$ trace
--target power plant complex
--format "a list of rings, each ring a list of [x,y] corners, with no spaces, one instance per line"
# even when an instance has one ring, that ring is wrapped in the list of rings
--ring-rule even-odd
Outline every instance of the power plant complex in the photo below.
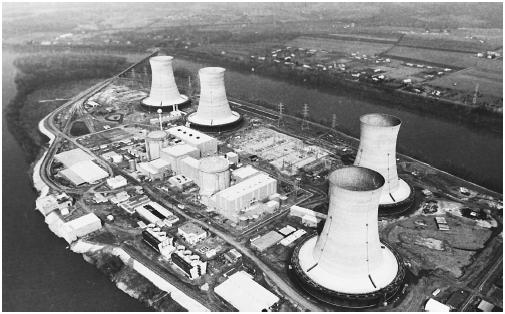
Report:
[[[327,218],[322,231],[319,235],[305,238],[295,249],[291,261],[295,277],[303,289],[311,295],[328,303],[340,306],[356,308],[369,307],[384,303],[397,294],[405,275],[401,259],[391,248],[380,242],[378,230],[378,206],[385,183],[384,177],[378,172],[365,168],[352,166],[334,171],[329,177],[329,206]]]
[[[394,116],[383,114],[367,114],[360,117],[360,143],[354,165],[371,169],[377,171],[385,178],[385,182],[379,202],[381,211],[381,214],[387,214],[388,210],[394,211],[395,209],[408,207],[412,201],[413,194],[411,188],[405,181],[398,177],[396,159],[396,148],[397,138],[401,124],[401,120]]]

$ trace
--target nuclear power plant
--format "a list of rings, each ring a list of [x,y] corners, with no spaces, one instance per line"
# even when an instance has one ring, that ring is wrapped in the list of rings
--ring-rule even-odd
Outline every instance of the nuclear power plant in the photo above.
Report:
[[[143,107],[151,111],[155,111],[161,109],[164,111],[177,111],[179,110],[178,106],[190,101],[188,97],[180,94],[176,84],[172,65],[173,57],[169,56],[157,56],[149,58],[149,61],[151,66],[152,78],[150,93],[148,97],[142,100]]]
[[[329,178],[329,206],[327,218],[321,234],[307,238],[295,247],[291,261],[295,279],[305,291],[314,297],[334,305],[355,308],[371,307],[386,302],[398,292],[403,282],[405,273],[401,259],[389,246],[380,242],[378,230],[378,206],[385,183],[385,179],[379,172],[365,168],[352,166],[334,171]]]
[[[405,181],[398,177],[396,159],[396,148],[397,138],[401,124],[401,120],[394,116],[383,114],[367,114],[360,117],[361,126],[360,131],[360,143],[354,165],[371,169],[377,171],[385,178],[385,182],[379,202],[380,206],[381,214],[387,214],[388,210],[393,212],[399,208],[407,208],[413,202],[413,193],[411,187]]]
[[[209,196],[217,192],[225,189],[230,186],[230,178],[229,163],[227,159],[221,156],[212,156],[200,159],[199,170],[200,195],[205,196]]]
[[[207,67],[199,70],[200,84],[200,98],[197,111],[188,117],[188,121],[191,125],[191,127],[210,131],[226,129],[235,125],[241,121],[241,115],[231,110],[226,95],[224,80],[224,75],[225,69],[220,67]]]

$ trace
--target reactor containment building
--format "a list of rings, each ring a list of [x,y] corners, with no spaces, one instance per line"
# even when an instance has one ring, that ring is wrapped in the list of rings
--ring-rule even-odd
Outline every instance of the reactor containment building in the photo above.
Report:
[[[385,183],[379,203],[379,215],[385,215],[397,213],[409,208],[413,201],[414,193],[410,185],[402,179],[398,177],[396,158],[396,148],[397,138],[402,121],[395,116],[384,114],[374,113],[364,115],[360,117],[360,143],[354,165],[371,169],[380,173],[385,179]]]
[[[224,80],[225,69],[220,67],[207,67],[199,70],[200,86],[200,97],[197,111],[189,116],[187,120],[193,128],[209,131],[219,131],[228,129],[235,126],[242,120],[241,115],[236,112],[231,110],[226,94]]]
[[[378,226],[378,206],[385,180],[380,173],[370,169],[352,166],[334,171],[330,176],[328,215],[321,234],[308,236],[295,247],[291,260],[291,266],[294,280],[310,295],[332,305],[353,308],[371,307],[382,304],[395,296],[403,284],[405,270],[400,257],[395,251],[379,239]]]
[[[142,100],[143,107],[150,111],[157,111],[159,108],[163,111],[177,111],[179,110],[178,106],[189,102],[190,101],[188,97],[180,94],[176,84],[172,65],[173,61],[173,57],[169,56],[156,56],[149,59],[152,75],[152,79],[149,97]]]

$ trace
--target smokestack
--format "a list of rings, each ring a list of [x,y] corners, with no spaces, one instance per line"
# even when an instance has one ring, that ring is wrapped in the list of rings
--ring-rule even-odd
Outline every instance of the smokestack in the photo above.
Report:
[[[152,72],[152,82],[149,97],[145,98],[142,102],[146,108],[153,110],[162,109],[163,111],[172,110],[178,110],[178,105],[182,104],[188,101],[188,97],[179,93],[175,80],[172,67],[173,57],[169,56],[156,56],[149,59]]]
[[[401,120],[395,116],[377,113],[364,115],[360,117],[361,127],[360,144],[354,164],[356,166],[365,167],[379,172],[385,179],[385,184],[380,201],[381,205],[391,206],[407,200],[411,194],[411,188],[407,183],[398,177],[396,159],[396,146],[398,133],[401,125]]]
[[[200,98],[197,112],[192,114],[188,118],[188,120],[192,125],[206,127],[219,127],[233,124],[241,120],[241,118],[239,114],[231,110],[226,95],[224,80],[224,75],[225,69],[220,67],[207,67],[199,70],[200,84]]]
[[[329,200],[328,215],[323,229],[320,235],[309,238],[300,244],[294,251],[292,261],[296,273],[303,283],[302,287],[314,296],[330,303],[350,307],[364,307],[378,304],[393,296],[397,292],[404,275],[402,267],[393,251],[380,242],[378,230],[378,204],[385,181],[381,174],[369,169],[354,166],[337,170],[330,175]]]

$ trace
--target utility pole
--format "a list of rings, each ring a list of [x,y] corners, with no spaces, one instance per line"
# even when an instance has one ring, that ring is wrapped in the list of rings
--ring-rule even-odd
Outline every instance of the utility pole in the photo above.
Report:
[[[162,110],[161,108],[157,110],[157,112],[159,116],[159,122],[161,132],[163,130],[162,123]]]
[[[281,101],[278,106],[279,113],[278,118],[278,127],[280,127],[284,125],[284,120],[283,115],[284,109],[284,105]]]
[[[191,76],[188,76],[188,82],[187,93],[188,99],[191,99],[192,89]]]
[[[309,126],[307,118],[308,118],[309,112],[309,106],[308,104],[304,104],[304,107],[302,113],[303,118],[302,121],[301,128],[302,130],[306,130],[309,129]]]

